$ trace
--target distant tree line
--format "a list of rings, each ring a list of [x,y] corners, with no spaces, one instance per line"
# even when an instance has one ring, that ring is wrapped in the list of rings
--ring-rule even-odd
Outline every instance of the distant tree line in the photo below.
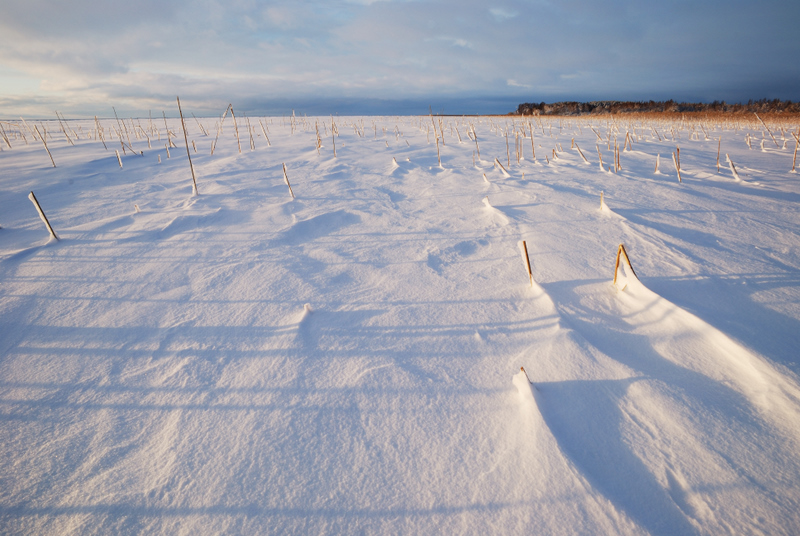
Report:
[[[669,112],[675,113],[694,112],[763,113],[800,113],[800,104],[789,101],[762,99],[756,101],[750,100],[745,104],[739,103],[729,104],[724,101],[714,101],[710,103],[698,103],[676,102],[672,100],[664,101],[604,101],[576,102],[572,101],[551,103],[524,103],[519,105],[515,115],[576,115]]]

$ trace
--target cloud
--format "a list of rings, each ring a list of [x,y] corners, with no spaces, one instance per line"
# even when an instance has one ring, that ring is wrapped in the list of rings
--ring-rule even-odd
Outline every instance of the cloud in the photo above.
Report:
[[[527,84],[523,84],[513,79],[508,79],[506,82],[508,86],[513,87],[518,87],[522,88],[531,89],[533,86]]]
[[[488,10],[497,22],[503,22],[508,19],[511,19],[517,16],[519,14],[517,12],[509,10],[502,8],[492,8]]]
[[[468,49],[473,49],[474,47],[471,42],[465,39],[446,36],[442,36],[435,38],[439,41],[445,42],[449,44],[454,47],[458,47]]]
[[[481,0],[384,1],[314,0],[273,0],[266,4],[253,0],[178,0],[166,3],[154,1],[78,0],[69,3],[41,0],[6,3],[0,25],[0,97],[17,106],[33,107],[50,99],[64,109],[117,104],[144,111],[156,106],[171,106],[175,93],[212,109],[238,99],[249,102],[265,96],[276,99],[415,99],[519,96],[523,100],[670,98],[681,94],[730,100],[767,97],[799,99],[800,64],[785,61],[800,54],[800,45],[791,21],[800,19],[800,4],[783,4],[769,0],[755,6],[736,0],[724,4],[717,0],[696,4],[683,0],[655,4],[617,0],[602,5],[584,0],[503,0],[502,5],[489,7]],[[744,40],[739,35],[770,34],[770,40]]]

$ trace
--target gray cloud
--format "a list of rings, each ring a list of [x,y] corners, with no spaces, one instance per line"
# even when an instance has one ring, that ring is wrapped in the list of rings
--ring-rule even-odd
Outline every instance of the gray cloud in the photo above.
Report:
[[[230,101],[250,102],[268,108],[267,101],[344,102],[430,101],[444,98],[456,103],[490,96],[528,101],[574,99],[696,99],[799,98],[800,67],[795,62],[800,46],[793,24],[800,19],[800,5],[771,1],[754,4],[739,0],[692,2],[682,0],[654,3],[613,0],[601,3],[582,0],[504,0],[493,3],[471,0],[402,1],[396,0],[308,1],[204,0],[184,2],[78,0],[70,3],[35,0],[4,4],[0,28],[0,88],[5,72],[21,73],[37,84],[34,94],[9,91],[2,95],[3,115],[16,114],[9,107],[31,110],[51,101],[67,112],[86,113],[107,103],[145,113],[150,107],[171,106],[175,94],[195,101],[198,109],[214,109]]]

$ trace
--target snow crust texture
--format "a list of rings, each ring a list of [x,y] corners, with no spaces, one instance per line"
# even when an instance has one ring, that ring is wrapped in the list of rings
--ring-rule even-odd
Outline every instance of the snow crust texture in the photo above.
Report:
[[[211,154],[219,117],[185,123],[200,194],[195,197],[179,120],[168,121],[174,146],[167,155],[165,129],[145,120],[126,120],[127,136],[117,121],[44,121],[55,169],[43,146],[21,122],[4,122],[9,141],[0,153],[0,534],[642,534],[800,534],[800,184],[791,170],[794,125],[769,125],[782,145],[776,148],[759,122],[711,120],[698,123],[592,118],[297,117],[250,119],[237,118],[242,151],[228,117]],[[54,241],[27,198],[32,190],[59,238]],[[623,261],[613,285],[615,254],[623,242],[636,273]],[[520,256],[520,241],[526,240],[533,283]],[[681,181],[669,163],[678,146]],[[615,171],[615,137],[621,169]]]

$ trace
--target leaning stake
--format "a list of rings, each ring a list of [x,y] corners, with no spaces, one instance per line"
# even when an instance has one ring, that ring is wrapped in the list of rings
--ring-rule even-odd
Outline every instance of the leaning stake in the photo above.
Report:
[[[525,371],[524,367],[520,367],[520,370],[525,374],[526,378],[531,385],[532,383],[528,375],[526,369]]]
[[[526,269],[529,276],[531,286],[533,286],[532,271],[530,263],[529,256],[526,244],[526,241],[523,240],[522,242],[524,254],[524,260],[526,264]]]
[[[284,178],[287,185],[289,189],[292,199],[296,199],[292,189],[288,179],[288,176],[286,168],[285,163],[283,163],[283,168]]]
[[[55,163],[51,154],[48,147],[47,146],[45,138],[39,131],[38,126],[34,125],[36,126],[34,127],[36,131],[39,135],[39,137],[43,144],[51,160],[51,162],[54,168],[56,167]]]
[[[59,241],[59,238],[56,234],[39,204],[32,190],[28,197],[34,205],[40,217],[45,224],[52,238]]]
[[[186,148],[187,152],[187,156],[189,160],[190,166],[193,182],[193,195],[198,195],[198,192],[195,173],[191,159],[188,143],[188,139],[185,126],[184,119],[182,113],[180,104],[179,97],[176,97],[179,109],[179,113],[181,118],[182,127],[184,135]]]
[[[620,260],[620,255],[623,255],[626,263],[634,277],[638,278],[631,264],[625,248],[623,244],[619,244],[615,265],[613,284],[616,284]]]

